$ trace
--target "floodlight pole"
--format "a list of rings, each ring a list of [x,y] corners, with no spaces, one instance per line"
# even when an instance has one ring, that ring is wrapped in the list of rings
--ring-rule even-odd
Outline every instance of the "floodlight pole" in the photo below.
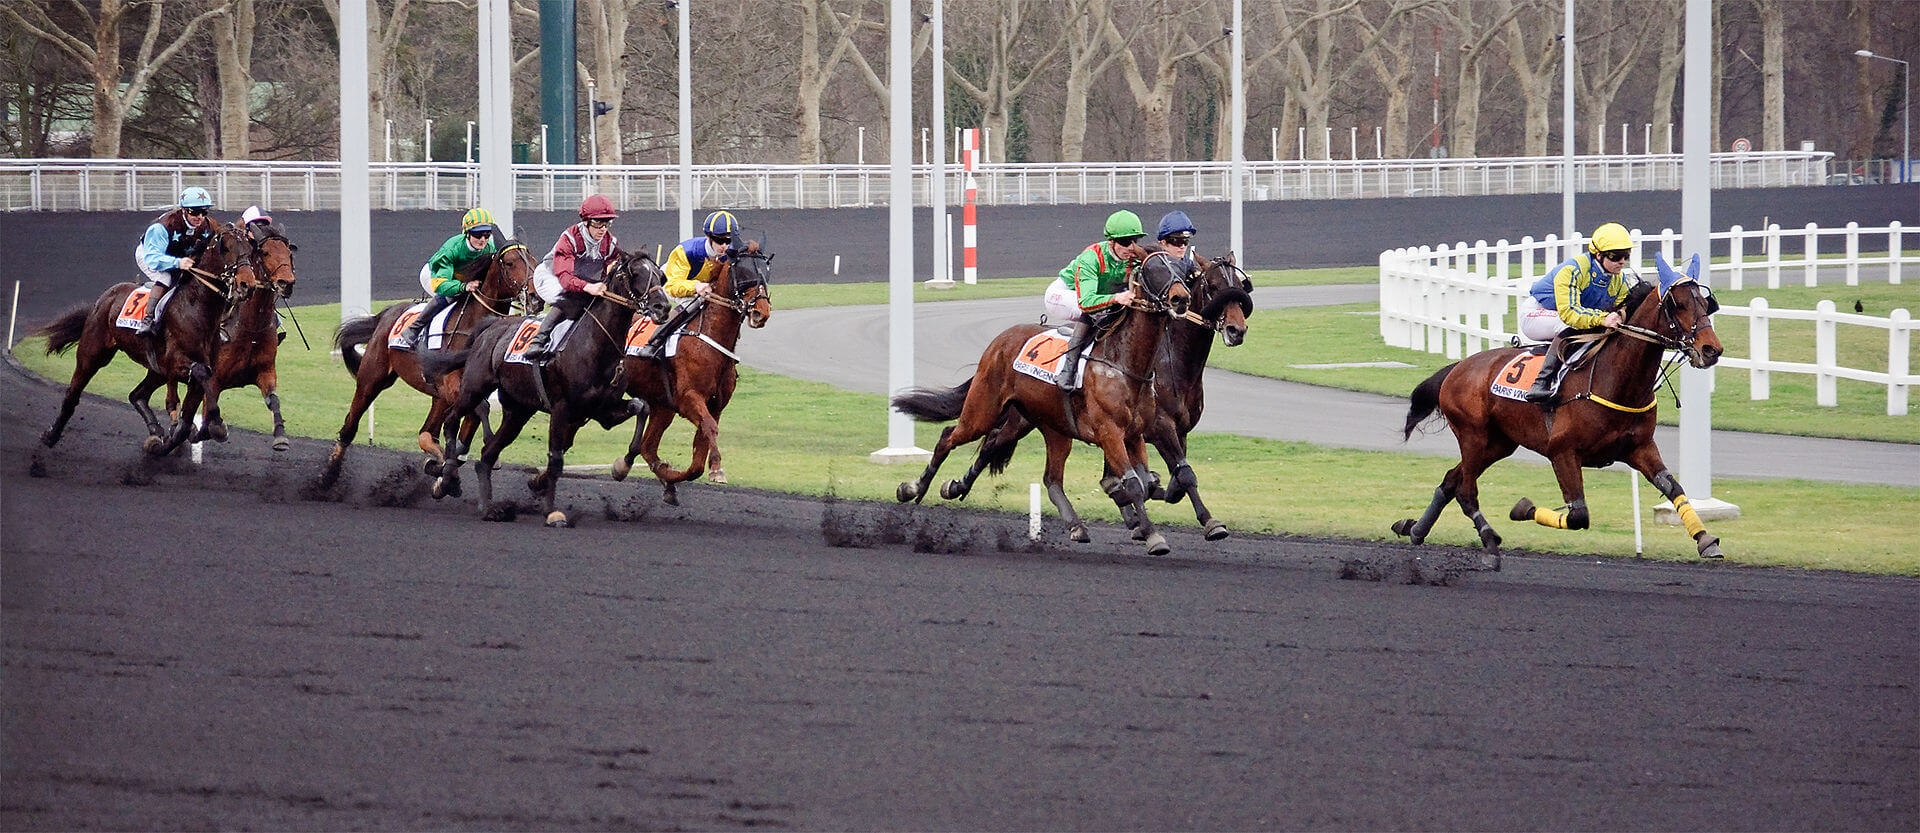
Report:
[[[692,237],[694,226],[694,187],[692,169],[691,99],[690,70],[690,0],[669,0],[678,10],[678,104],[680,188],[679,193],[679,215],[680,223],[679,240]]]
[[[1235,255],[1243,268],[1250,263],[1243,241],[1243,211],[1245,159],[1244,148],[1245,108],[1243,69],[1244,62],[1243,19],[1243,0],[1234,0],[1231,39],[1232,62],[1231,79],[1231,153],[1229,194],[1231,207],[1228,240],[1229,251]]]
[[[1855,52],[1856,56],[1893,62],[1901,65],[1903,78],[1902,117],[1903,126],[1902,137],[1902,182],[1911,182],[1913,178],[1910,163],[1910,72],[1910,65],[1908,61],[1877,54],[1869,50],[1862,49]]]

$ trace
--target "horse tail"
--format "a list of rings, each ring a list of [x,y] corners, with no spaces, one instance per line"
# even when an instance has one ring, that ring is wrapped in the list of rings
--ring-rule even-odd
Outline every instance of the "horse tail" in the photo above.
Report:
[[[92,310],[92,304],[75,307],[36,330],[34,334],[47,336],[48,342],[45,350],[47,354],[63,353],[79,341],[84,331]]]
[[[355,348],[370,343],[377,326],[378,316],[368,315],[343,321],[336,332],[334,340],[335,347],[339,350],[344,364],[349,374],[357,376],[364,355]]]
[[[891,405],[916,420],[927,422],[946,422],[958,418],[973,380],[971,377],[959,385],[949,389],[926,387],[914,387],[892,397]]]
[[[1403,439],[1409,439],[1416,427],[1436,410],[1439,404],[1440,390],[1447,376],[1458,362],[1443,367],[1418,385],[1410,394],[1410,406],[1403,432]]]

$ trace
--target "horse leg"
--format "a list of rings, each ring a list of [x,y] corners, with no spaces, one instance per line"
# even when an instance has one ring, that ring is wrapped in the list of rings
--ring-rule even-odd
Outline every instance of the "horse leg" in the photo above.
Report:
[[[272,367],[257,373],[255,385],[262,391],[263,401],[271,413],[274,425],[272,448],[276,453],[288,450],[291,444],[286,432],[277,391],[277,371]]]
[[[419,448],[428,455],[423,464],[423,472],[430,476],[439,476],[447,463],[448,451],[438,439],[442,429],[447,423],[451,407],[441,396],[433,396],[430,401],[429,410],[418,433],[417,442]]]
[[[1146,510],[1147,479],[1142,473],[1145,469],[1144,442],[1138,436],[1127,438],[1116,425],[1101,432],[1098,444],[1104,452],[1108,471],[1123,472],[1122,476],[1102,478],[1102,488],[1118,503],[1123,499],[1133,507],[1139,522],[1133,537],[1146,543],[1150,555],[1164,555],[1171,549],[1163,535],[1155,531]]]
[[[73,414],[80,396],[91,379],[113,358],[114,348],[109,344],[103,349],[93,348],[83,336],[80,348],[76,353],[76,366],[55,421],[41,437],[42,444],[50,448],[57,444]],[[158,433],[159,425],[149,418],[149,428],[151,433]]]
[[[962,478],[950,481],[942,487],[941,494],[944,499],[952,500],[965,499],[979,476],[991,467],[993,458],[1008,459],[1020,440],[1033,431],[1033,424],[1017,411],[1014,406],[1010,405],[1003,410],[995,428],[988,433],[969,468]],[[1018,421],[1019,431],[1009,436],[1004,433],[1008,430],[1010,419]]]
[[[1172,438],[1154,442],[1169,468],[1169,486],[1166,491],[1166,502],[1176,503],[1183,498],[1189,499],[1197,521],[1203,527],[1205,539],[1211,541],[1221,540],[1230,536],[1230,531],[1224,523],[1214,518],[1204,504],[1198,490],[1197,478],[1187,458],[1185,436],[1177,436]]]
[[[511,511],[495,505],[492,498],[492,473],[501,451],[516,438],[519,432],[535,413],[533,408],[519,408],[509,404],[504,409],[501,426],[483,446],[480,458],[475,464],[476,478],[480,489],[478,501],[482,519],[490,521],[510,521],[514,518]]]
[[[1066,461],[1071,452],[1073,440],[1071,436],[1042,427],[1041,432],[1046,446],[1047,458],[1043,474],[1043,481],[1050,500],[1066,524],[1070,541],[1087,544],[1091,539],[1084,523],[1073,507],[1064,490],[1064,469]]]
[[[1494,463],[1511,455],[1517,448],[1517,444],[1503,436],[1491,436],[1480,443],[1471,456],[1464,456],[1461,464],[1455,468],[1459,475],[1454,485],[1455,498],[1461,510],[1474,525],[1482,544],[1482,567],[1498,572],[1503,564],[1500,549],[1502,540],[1482,513],[1478,498],[1478,477]],[[1579,474],[1576,466],[1575,475]]]
[[[564,404],[557,402],[555,412],[551,415],[547,467],[529,480],[529,489],[539,496],[546,526],[556,528],[564,528],[572,525],[565,513],[555,509],[557,482],[564,465],[564,453],[571,447],[580,424],[571,419]]]
[[[1540,525],[1559,529],[1578,530],[1588,528],[1590,520],[1584,497],[1583,477],[1577,455],[1571,451],[1564,451],[1549,457],[1566,503],[1561,511],[1534,505],[1530,499],[1522,498],[1510,512],[1510,518],[1517,521],[1532,520]]]
[[[185,444],[193,430],[193,423],[189,415],[198,411],[212,384],[211,371],[206,365],[196,362],[190,368],[187,392],[182,404],[182,419],[178,420],[170,438],[148,437],[142,448],[153,456],[163,456],[177,450]]]
[[[1677,480],[1665,466],[1656,447],[1650,442],[1633,450],[1628,456],[1627,462],[1643,475],[1672,503],[1686,530],[1695,541],[1699,558],[1718,559],[1724,557],[1717,537],[1708,533]]]
[[[899,484],[896,489],[896,499],[900,502],[919,502],[925,495],[937,471],[954,448],[970,443],[987,435],[1001,420],[1006,408],[987,392],[987,388],[995,386],[989,380],[976,377],[963,404],[955,424],[944,430],[932,453],[931,459],[918,480]],[[950,493],[964,496],[964,490],[957,481],[943,486],[943,498]]]
[[[653,420],[660,412],[652,409],[635,421],[633,433],[626,453],[611,466],[611,475],[615,481],[623,481],[631,472],[634,460],[642,454],[643,446],[643,437],[647,432]],[[667,414],[666,418],[671,420],[671,414]]]
[[[129,392],[128,399],[133,408],[142,418],[148,429],[150,437],[163,437],[167,431],[160,423],[158,416],[151,407],[150,399],[153,392],[165,382],[171,391],[173,385],[157,373],[149,370],[144,378]],[[172,407],[177,409],[177,402]]]
[[[357,379],[356,389],[334,446],[326,462],[319,482],[322,487],[331,486],[337,479],[347,451],[356,436],[361,419],[374,400],[397,379],[397,374],[390,371],[376,375],[369,374]]]
[[[432,408],[438,410],[438,416],[430,416],[447,435],[447,445],[444,450],[445,457],[438,466],[429,466],[429,474],[436,476],[430,493],[436,500],[461,495],[462,491],[457,473],[480,422],[482,413],[487,411],[486,399],[479,395],[464,395],[456,391],[454,401],[450,404],[438,396],[434,398]],[[490,433],[482,444],[492,443],[493,437]]]

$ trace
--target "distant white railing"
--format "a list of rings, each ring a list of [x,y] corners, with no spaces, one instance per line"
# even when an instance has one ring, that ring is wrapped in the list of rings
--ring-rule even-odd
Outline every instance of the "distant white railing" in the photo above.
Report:
[[[169,160],[0,159],[0,210],[151,210],[168,205],[190,184],[208,188],[223,211],[257,204],[272,210],[333,210],[340,206],[338,163]],[[1248,161],[1245,170],[1246,199],[1259,200],[1556,193],[1562,189],[1562,161],[1558,156],[1458,159]],[[1028,205],[1212,201],[1228,199],[1229,167],[1226,162],[1029,164],[993,163],[975,171],[979,205]],[[855,207],[885,205],[887,165],[695,165],[698,206],[761,209]],[[532,210],[570,210],[588,193],[605,193],[623,210],[677,209],[680,172],[675,166],[514,165],[516,207]],[[460,162],[371,163],[370,204],[377,209],[464,209],[477,199],[478,166]],[[1832,153],[1823,152],[1714,153],[1711,177],[1715,189],[1826,184]],[[1682,157],[1673,153],[1577,157],[1573,183],[1579,193],[1679,189]],[[929,205],[931,165],[915,165],[915,204]],[[948,166],[947,205],[959,205],[965,185],[957,166]]]
[[[1564,260],[1567,250],[1555,235],[1540,240],[1427,246],[1389,250],[1380,254],[1380,333],[1386,344],[1459,358],[1513,340],[1517,331],[1518,302],[1536,280]],[[1775,309],[1759,298],[1751,306],[1722,306],[1718,317],[1739,316],[1749,318],[1749,356],[1722,356],[1720,366],[1750,370],[1750,399],[1768,399],[1772,372],[1808,374],[1816,377],[1816,405],[1836,406],[1836,379],[1845,378],[1887,386],[1887,415],[1907,414],[1910,387],[1920,381],[1911,371],[1911,341],[1915,326],[1908,309],[1896,309],[1886,318],[1837,311],[1832,301],[1823,301],[1813,310]],[[1740,290],[1749,272],[1764,271],[1768,288],[1779,288],[1783,271],[1799,269],[1804,286],[1817,286],[1822,276],[1858,286],[1861,266],[1885,267],[1888,283],[1899,285],[1904,260],[1903,227],[1897,222],[1884,227],[1861,227],[1855,222],[1841,230],[1811,226],[1783,234],[1777,225],[1762,231],[1746,231],[1737,226],[1711,235],[1714,241],[1726,240],[1730,261],[1707,265],[1709,281]],[[1875,327],[1889,332],[1886,371],[1849,367],[1838,362],[1838,325]],[[1809,363],[1772,360],[1770,320],[1814,321],[1816,361]],[[1656,235],[1633,230],[1634,245],[1628,269],[1651,271],[1646,245],[1655,245],[1673,261],[1680,234],[1666,228]],[[1834,236],[1843,237],[1840,256],[1821,259],[1820,239]],[[1886,254],[1860,255],[1862,236],[1885,241]],[[1797,239],[1804,251],[1791,256],[1782,253],[1782,241]]]

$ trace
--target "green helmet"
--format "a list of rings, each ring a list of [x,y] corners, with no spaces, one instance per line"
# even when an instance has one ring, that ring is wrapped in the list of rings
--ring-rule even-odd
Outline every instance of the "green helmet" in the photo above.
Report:
[[[1105,237],[1110,240],[1123,238],[1145,236],[1141,220],[1135,213],[1129,210],[1120,210],[1110,215],[1105,222],[1104,233]]]

